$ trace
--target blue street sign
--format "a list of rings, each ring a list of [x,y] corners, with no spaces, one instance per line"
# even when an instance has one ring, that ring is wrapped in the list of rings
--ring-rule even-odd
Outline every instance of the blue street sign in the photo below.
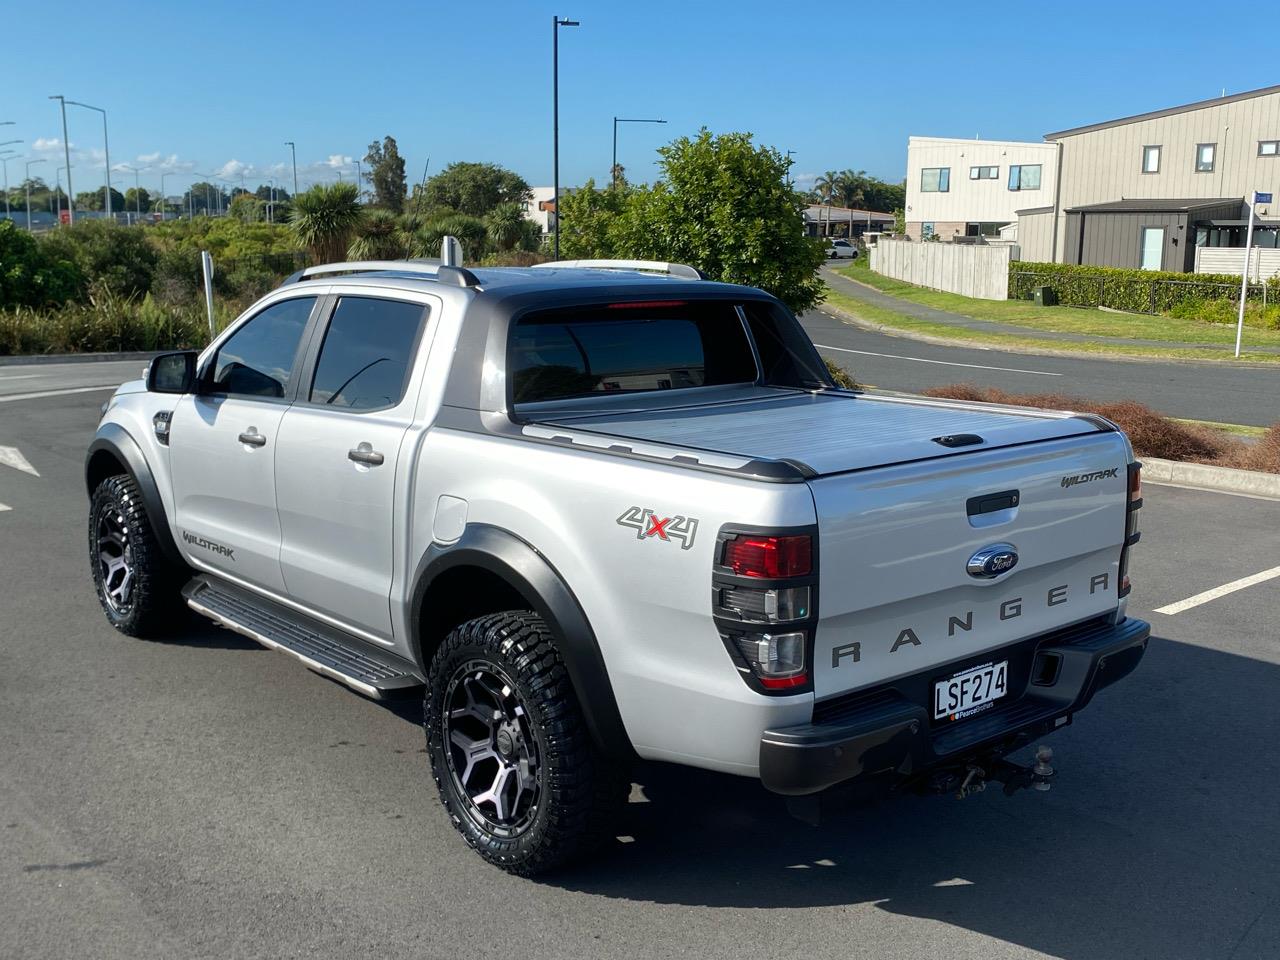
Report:
[[[1272,202],[1272,194],[1270,193],[1255,192],[1254,197],[1254,203],[1261,204],[1268,204]]]

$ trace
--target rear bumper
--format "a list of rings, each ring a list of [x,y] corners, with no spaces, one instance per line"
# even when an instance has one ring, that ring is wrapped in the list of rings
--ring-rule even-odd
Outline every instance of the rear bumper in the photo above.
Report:
[[[1114,625],[1095,621],[1015,644],[1009,650],[1040,663],[1058,661],[1050,682],[1027,682],[1020,695],[994,709],[954,724],[934,726],[922,696],[906,697],[899,688],[906,686],[918,691],[930,683],[931,677],[913,677],[848,699],[824,711],[821,722],[764,731],[760,749],[760,778],[767,789],[784,795],[806,795],[866,775],[890,773],[908,777],[973,756],[1007,752],[1070,721],[1071,716],[1088,704],[1096,692],[1130,674],[1145,653],[1151,626],[1132,617]]]

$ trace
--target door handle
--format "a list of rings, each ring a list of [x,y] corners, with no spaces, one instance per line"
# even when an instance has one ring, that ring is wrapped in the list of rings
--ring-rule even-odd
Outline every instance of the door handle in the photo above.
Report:
[[[263,435],[257,432],[255,428],[250,428],[250,431],[240,433],[238,439],[241,443],[257,447],[265,446],[267,442],[267,438]]]
[[[373,450],[370,444],[362,443],[348,451],[348,459],[358,464],[369,466],[377,466],[384,463],[384,455]]]

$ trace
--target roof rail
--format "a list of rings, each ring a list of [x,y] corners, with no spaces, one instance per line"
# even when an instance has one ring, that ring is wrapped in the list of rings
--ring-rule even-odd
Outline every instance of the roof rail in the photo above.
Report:
[[[655,261],[620,259],[579,259],[555,261],[535,264],[534,268],[578,268],[635,271],[656,272],[687,279],[707,280],[707,276],[695,267],[683,264]]]
[[[441,265],[439,261],[419,259],[415,260],[376,260],[341,262],[311,266],[296,272],[284,281],[288,284],[326,274],[343,273],[392,272],[418,274],[435,278]]]

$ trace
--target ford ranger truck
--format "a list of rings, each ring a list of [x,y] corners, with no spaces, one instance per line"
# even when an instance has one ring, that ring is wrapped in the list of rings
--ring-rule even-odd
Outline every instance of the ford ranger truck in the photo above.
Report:
[[[627,794],[632,759],[667,761],[754,779],[792,799],[859,784],[966,793],[993,781],[1045,789],[1053,773],[1046,752],[1030,767],[1007,756],[1066,723],[1142,659],[1150,626],[1126,615],[1130,547],[1138,540],[1139,469],[1124,433],[1098,416],[839,390],[793,314],[765,291],[709,281],[680,264],[593,261],[500,270],[400,261],[309,267],[255,304],[200,351],[163,354],[108,401],[86,460],[92,578],[109,623],[130,636],[183,630],[182,605],[373,698],[421,696],[430,769],[451,822],[481,857],[519,875],[543,872],[597,847]]]

